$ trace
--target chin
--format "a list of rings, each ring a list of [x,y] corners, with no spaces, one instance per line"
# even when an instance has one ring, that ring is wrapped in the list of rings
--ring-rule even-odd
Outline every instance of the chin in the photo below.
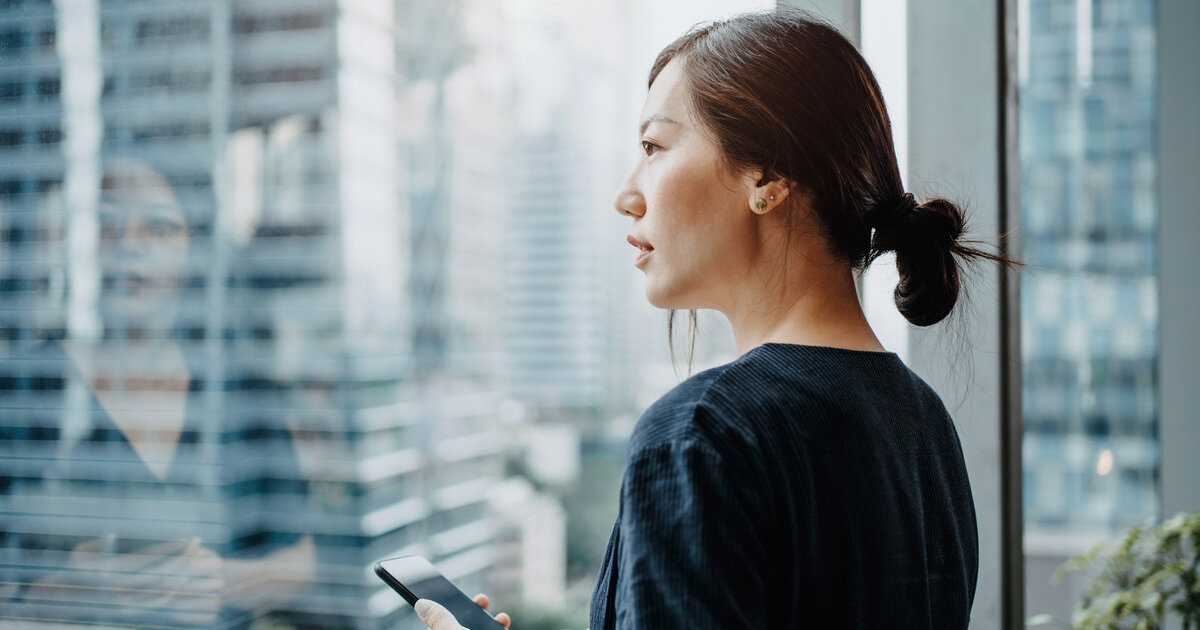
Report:
[[[665,302],[662,300],[657,298],[653,295],[647,291],[646,297],[649,304],[655,308],[664,309],[676,308],[678,307],[671,306],[669,302]]]
[[[648,284],[645,291],[646,299],[652,306],[662,309],[672,309],[681,310],[706,308],[695,299],[691,299],[685,294],[678,292],[660,290],[653,287]]]

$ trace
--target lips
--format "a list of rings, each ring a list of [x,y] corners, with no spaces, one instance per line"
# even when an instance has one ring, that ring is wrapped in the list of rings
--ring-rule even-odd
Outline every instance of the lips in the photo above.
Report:
[[[643,259],[651,253],[654,248],[647,243],[638,240],[631,235],[627,235],[627,241],[632,245],[640,250],[640,253],[635,260],[635,264]]]
[[[109,271],[104,273],[101,278],[103,290],[118,293],[137,293],[149,287],[153,284],[149,278],[141,274],[132,271],[124,270],[119,271]]]
[[[640,249],[645,253],[652,251],[654,248],[647,243],[642,242],[635,238],[631,235],[627,235],[627,241],[632,245]]]

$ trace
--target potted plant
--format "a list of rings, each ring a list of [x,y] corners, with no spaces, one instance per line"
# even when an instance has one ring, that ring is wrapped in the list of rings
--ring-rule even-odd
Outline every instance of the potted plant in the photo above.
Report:
[[[1057,582],[1067,572],[1098,569],[1097,575],[1088,586],[1067,627],[1078,630],[1161,630],[1170,614],[1177,617],[1185,630],[1200,630],[1200,511],[1189,513],[1181,513],[1158,525],[1134,527],[1119,537],[1104,541],[1082,554],[1069,559],[1054,574],[1053,581]],[[1028,620],[1028,626],[1064,625],[1047,615],[1038,615]]]

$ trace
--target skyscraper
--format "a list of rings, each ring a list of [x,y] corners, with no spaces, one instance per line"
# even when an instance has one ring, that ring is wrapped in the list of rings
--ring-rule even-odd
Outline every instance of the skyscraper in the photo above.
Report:
[[[1024,366],[1025,514],[1031,531],[1107,531],[1157,517],[1157,325],[1155,157],[1154,151],[1155,27],[1151,0],[1030,0],[1025,4],[1021,67],[1021,148],[1024,257],[1027,267],[1022,288],[1022,331]]]
[[[440,277],[411,273],[414,258],[436,256],[448,246],[412,208],[415,202],[436,203],[440,184],[405,179],[402,163],[423,157],[407,145],[397,104],[415,75],[403,62],[438,33],[400,32],[398,9],[390,3],[344,0],[160,3],[32,1],[0,7],[0,193],[3,197],[2,314],[0,545],[4,550],[1,615],[152,626],[157,603],[139,596],[96,612],[95,600],[114,596],[99,579],[64,597],[57,578],[83,559],[200,555],[190,538],[223,560],[222,588],[234,593],[213,610],[195,593],[196,610],[177,624],[236,628],[259,618],[354,627],[392,626],[403,610],[399,599],[365,570],[374,558],[402,552],[423,552],[464,585],[476,584],[490,563],[487,488],[502,474],[496,441],[483,439],[498,396],[490,389],[469,388],[444,367],[449,346],[427,331],[439,312]],[[132,482],[117,464],[142,460],[151,475]],[[405,17],[440,11],[439,3],[402,3]],[[269,585],[255,562],[272,558]],[[109,575],[94,563],[81,573]]]
[[[1049,613],[1065,619],[1084,588],[1084,577],[1073,575],[1055,587],[1050,575],[1067,558],[1117,530],[1159,517],[1157,222],[1155,120],[1157,86],[1154,3],[1150,0],[1026,0],[1019,4],[1020,144],[1023,260],[1021,307],[1026,608],[1030,614]]]

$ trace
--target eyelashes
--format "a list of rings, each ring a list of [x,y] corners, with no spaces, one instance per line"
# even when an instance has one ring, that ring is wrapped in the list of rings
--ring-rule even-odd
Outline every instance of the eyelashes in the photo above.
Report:
[[[648,140],[642,140],[641,142],[642,148],[647,157],[651,156],[662,148],[658,145]]]

